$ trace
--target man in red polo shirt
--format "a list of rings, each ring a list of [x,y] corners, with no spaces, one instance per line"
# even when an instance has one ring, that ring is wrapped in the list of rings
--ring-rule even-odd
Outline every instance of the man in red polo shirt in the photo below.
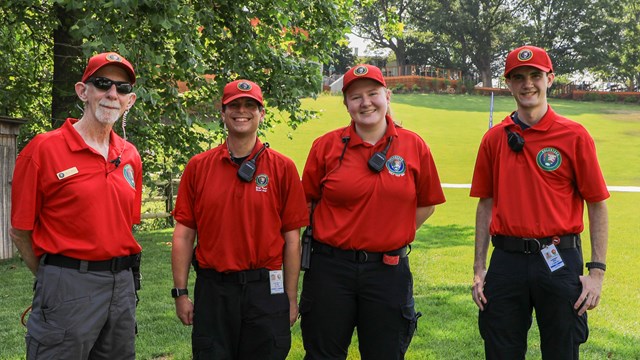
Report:
[[[18,154],[12,189],[12,228],[10,234],[27,266],[37,276],[31,314],[27,324],[27,359],[135,359],[135,332],[136,282],[133,275],[137,273],[141,248],[133,237],[132,226],[140,221],[142,182],[142,168],[140,156],[134,145],[117,135],[112,129],[115,122],[123,116],[123,133],[126,114],[135,102],[136,96],[132,91],[136,79],[133,66],[117,53],[103,53],[91,57],[81,81],[75,84],[76,94],[85,105],[81,119],[69,119],[58,129],[37,136]]]
[[[222,100],[222,120],[229,136],[222,145],[193,157],[186,166],[180,184],[174,214],[177,223],[173,234],[172,263],[174,287],[171,292],[175,300],[177,317],[186,325],[193,325],[192,348],[194,359],[256,359],[285,360],[291,345],[290,327],[297,319],[297,290],[300,267],[300,250],[299,229],[308,224],[308,213],[299,176],[292,160],[274,151],[258,139],[257,130],[265,115],[262,94],[259,85],[247,80],[229,82],[224,88]],[[191,263],[197,272],[193,305],[188,296],[188,276]],[[197,237],[197,244],[194,252],[194,242]]]
[[[479,198],[476,223],[476,244],[472,296],[479,309],[479,329],[484,340],[486,359],[524,359],[533,309],[535,308],[540,333],[542,359],[579,359],[579,345],[588,339],[587,312],[599,304],[604,273],[608,235],[608,219],[605,201],[609,196],[597,159],[594,142],[584,127],[555,113],[547,102],[547,91],[554,79],[552,63],[545,50],[532,46],[524,46],[511,51],[506,60],[504,76],[518,109],[485,134],[479,148],[470,195]],[[590,273],[584,277],[580,233],[584,230],[583,211],[585,201],[588,209],[591,243],[591,262],[585,263]],[[494,247],[488,271],[486,261],[490,239]]]

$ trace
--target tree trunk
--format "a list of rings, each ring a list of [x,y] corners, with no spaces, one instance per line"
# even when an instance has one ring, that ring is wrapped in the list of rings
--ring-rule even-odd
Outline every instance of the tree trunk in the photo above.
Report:
[[[63,124],[66,118],[72,116],[72,112],[79,113],[74,106],[78,100],[74,90],[75,83],[81,79],[84,61],[81,49],[81,39],[74,39],[70,34],[70,28],[77,21],[78,15],[78,11],[70,11],[55,3],[53,10],[60,25],[54,30],[53,34],[54,46],[53,45],[54,58],[51,123],[52,128],[56,128]]]
[[[398,75],[400,76],[405,75],[406,71],[405,72],[406,62],[406,47],[405,42],[401,39],[397,40],[397,44],[396,48],[394,52],[395,53],[398,67]]]
[[[490,67],[488,68],[480,69],[480,75],[483,85],[483,87],[489,87],[489,88],[493,87],[492,84],[492,73]]]

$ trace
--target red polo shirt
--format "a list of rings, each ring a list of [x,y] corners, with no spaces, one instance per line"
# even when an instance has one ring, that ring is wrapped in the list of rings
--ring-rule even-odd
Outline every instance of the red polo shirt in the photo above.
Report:
[[[504,235],[522,237],[543,237],[583,232],[583,201],[598,202],[607,199],[609,195],[597,158],[594,141],[583,126],[558,115],[549,107],[547,113],[535,126],[523,130],[508,116],[484,135],[479,149],[475,167],[470,196],[482,198],[493,198],[493,207],[490,233]],[[523,150],[517,153],[508,148],[506,128],[522,135],[525,141]]]
[[[395,250],[412,242],[416,231],[416,208],[444,203],[445,199],[433,158],[427,145],[417,134],[396,126],[388,116],[386,134],[374,145],[364,142],[356,132],[354,123],[347,127],[332,131],[315,140],[311,148],[303,174],[303,184],[308,202],[317,202],[314,212],[314,239],[337,248],[363,250],[378,252]],[[387,146],[389,137],[393,139],[387,154],[384,169],[378,174],[368,168],[367,162],[374,153],[383,150]],[[342,162],[339,160],[345,146],[345,138],[349,138]]]
[[[197,243],[196,257],[200,267],[212,269],[220,272],[237,271],[260,268],[281,269],[284,241],[283,233],[308,225],[309,217],[299,176],[293,161],[268,147],[256,160],[256,170],[253,182],[245,182],[238,178],[237,173],[239,166],[232,161],[225,143],[218,147],[194,156],[188,163],[181,179],[174,214],[175,219],[182,224],[197,231]],[[260,150],[262,143],[258,140],[250,158]]]
[[[132,235],[132,226],[140,221],[142,185],[142,168],[140,155],[134,145],[125,141],[111,130],[108,160],[116,159],[122,151],[121,162],[117,167],[87,145],[73,126],[77,119],[68,119],[61,128],[36,136],[18,155],[13,178],[12,193],[12,227],[22,230],[32,230],[33,248],[36,257],[45,253],[60,254],[83,260],[104,260],[119,256],[126,256],[140,252],[141,248]]]

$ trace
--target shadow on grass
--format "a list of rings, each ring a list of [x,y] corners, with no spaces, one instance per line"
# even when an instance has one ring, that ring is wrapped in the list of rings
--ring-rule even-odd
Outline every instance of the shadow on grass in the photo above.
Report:
[[[391,103],[408,105],[414,107],[419,107],[444,110],[455,111],[480,112],[489,111],[491,98],[488,96],[462,95],[458,94],[454,95],[434,94],[404,94],[400,95],[394,95]],[[500,96],[502,97],[495,96],[494,99],[494,111],[508,113],[515,109],[515,103],[511,97]]]
[[[491,96],[486,96],[454,94],[455,95],[443,94],[395,94],[392,99],[392,103],[418,107],[454,111],[479,112],[488,113],[490,109]],[[549,103],[557,112],[564,116],[570,117],[576,115],[580,115],[592,113],[612,114],[629,113],[640,113],[640,106],[636,104],[593,102],[566,100],[554,98],[550,98]],[[511,96],[494,96],[494,114],[502,114],[502,116],[510,113],[516,109],[516,104]],[[498,121],[502,119],[500,115]]]

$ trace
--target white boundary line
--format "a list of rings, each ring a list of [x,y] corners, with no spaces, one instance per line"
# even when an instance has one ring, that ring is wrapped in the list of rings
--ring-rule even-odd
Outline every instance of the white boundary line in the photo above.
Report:
[[[640,192],[640,186],[607,186],[608,190],[614,192]],[[443,183],[441,184],[443,188],[463,188],[470,189],[472,185],[468,184],[455,184]]]

